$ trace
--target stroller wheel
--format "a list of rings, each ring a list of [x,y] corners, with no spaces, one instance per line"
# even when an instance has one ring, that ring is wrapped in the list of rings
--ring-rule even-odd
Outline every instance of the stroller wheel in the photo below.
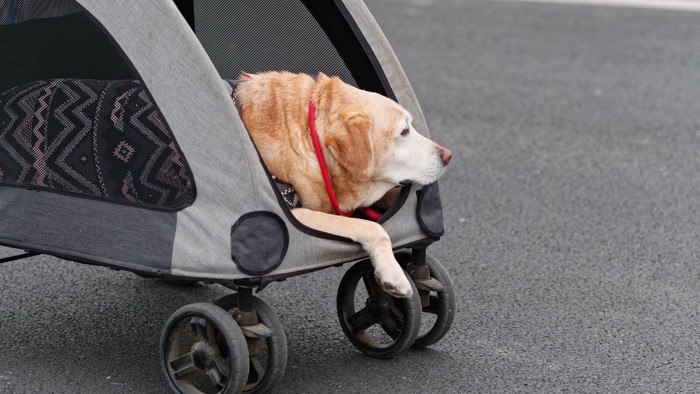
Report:
[[[409,298],[395,298],[384,292],[375,281],[373,268],[369,259],[356,264],[347,271],[340,283],[337,298],[337,308],[340,324],[345,334],[354,346],[368,356],[379,358],[391,358],[407,349],[413,344],[420,327],[421,311],[420,300],[417,290],[412,282],[413,296]]]
[[[431,281],[426,283],[418,280],[416,284],[421,300],[422,308],[421,328],[412,348],[425,348],[439,341],[450,330],[455,314],[455,294],[451,279],[441,263],[431,255],[427,254],[425,263],[429,270]],[[396,254],[397,260],[403,265],[411,262],[411,252],[401,252]]]
[[[244,389],[243,393],[252,393],[267,392],[279,382],[284,375],[287,359],[287,341],[283,326],[273,310],[262,300],[254,296],[250,296],[253,310],[257,316],[258,323],[249,330],[247,326],[242,326],[243,332],[247,342],[249,358],[249,370],[248,381]],[[238,294],[234,293],[221,298],[214,303],[234,316],[238,305]]]
[[[203,392],[230,393],[241,393],[247,381],[249,369],[248,360],[248,351],[245,338],[239,326],[228,313],[215,305],[204,303],[195,303],[182,307],[173,314],[166,323],[161,340],[161,349],[162,365],[170,386],[176,393],[199,393]]]

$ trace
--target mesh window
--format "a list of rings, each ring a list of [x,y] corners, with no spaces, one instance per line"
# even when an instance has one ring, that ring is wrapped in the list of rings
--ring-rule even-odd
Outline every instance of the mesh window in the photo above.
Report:
[[[192,174],[162,114],[132,65],[104,30],[82,7],[72,0],[1,0],[0,5],[0,184],[36,188],[164,210],[180,209],[191,204],[196,196]]]
[[[253,73],[272,70],[283,70],[306,73],[314,76],[320,72],[341,78],[345,82],[362,89],[382,94],[392,99],[396,98],[379,63],[342,2],[337,0],[173,0],[185,19],[190,25],[218,71],[223,80],[235,80],[242,71]],[[408,194],[410,188],[405,188],[401,199],[379,222],[386,220],[400,208]]]
[[[273,0],[220,0],[208,1],[194,0],[193,4],[195,32],[223,79],[235,79],[241,71],[254,72],[273,70],[285,70],[315,75],[320,71],[330,75],[338,76],[346,82],[358,86],[352,73],[327,34],[302,1],[289,0],[285,1]]]

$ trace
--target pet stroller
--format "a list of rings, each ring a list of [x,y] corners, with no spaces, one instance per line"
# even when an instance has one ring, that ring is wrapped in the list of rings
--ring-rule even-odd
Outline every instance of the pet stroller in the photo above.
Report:
[[[160,358],[170,387],[177,392],[255,392],[269,390],[283,375],[286,362],[286,336],[272,309],[252,293],[274,281],[354,261],[340,282],[336,304],[341,327],[351,342],[364,354],[388,359],[410,347],[427,347],[442,338],[453,321],[455,300],[450,279],[439,262],[426,253],[426,248],[443,234],[442,209],[437,185],[403,187],[397,201],[378,220],[391,236],[396,255],[415,286],[412,298],[395,299],[382,292],[374,281],[370,262],[358,245],[346,239],[307,228],[294,219],[266,171],[221,79],[233,79],[242,71],[286,70],[337,75],[350,84],[394,98],[413,114],[415,128],[427,135],[426,124],[410,85],[383,34],[361,0],[108,0],[5,0],[0,3],[0,245],[25,250],[23,254],[0,260],[6,262],[41,253],[72,261],[109,267],[165,280],[215,282],[237,291],[211,304],[198,302],[177,310],[166,323],[162,334]]]

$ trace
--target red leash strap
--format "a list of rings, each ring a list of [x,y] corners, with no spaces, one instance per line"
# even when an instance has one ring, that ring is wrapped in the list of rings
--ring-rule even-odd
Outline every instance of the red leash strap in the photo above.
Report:
[[[358,208],[357,210],[363,215],[374,221],[379,221],[379,220],[383,215],[382,213],[374,209],[368,207],[366,208]]]
[[[321,171],[327,193],[332,206],[334,209],[337,215],[349,217],[353,215],[354,212],[346,213],[341,210],[339,206],[333,189],[331,183],[329,174],[315,125],[315,107],[313,94],[309,102],[309,125],[314,146],[317,158]]]

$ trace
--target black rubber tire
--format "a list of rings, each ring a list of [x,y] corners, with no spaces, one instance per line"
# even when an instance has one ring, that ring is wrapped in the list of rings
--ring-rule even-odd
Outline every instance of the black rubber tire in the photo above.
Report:
[[[369,260],[364,260],[351,267],[343,277],[338,288],[337,299],[337,309],[340,325],[349,341],[363,353],[369,356],[377,358],[391,358],[411,347],[418,333],[420,326],[421,308],[419,295],[412,281],[413,295],[407,298],[395,298],[382,291],[374,278],[374,270]],[[355,307],[355,294],[361,280],[369,292],[365,307],[357,311]],[[389,342],[380,342],[372,338],[367,334],[366,330],[375,324],[379,324],[389,337]]]
[[[255,339],[247,338],[249,347],[249,363],[250,367],[249,376],[249,380],[255,376],[259,377],[261,372],[256,369],[263,365],[255,360],[258,355],[251,352],[253,344],[252,341],[266,341],[267,349],[266,365],[261,377],[255,382],[249,382],[243,390],[244,393],[258,393],[267,392],[281,380],[285,372],[287,360],[287,341],[285,331],[279,319],[271,308],[262,300],[252,295],[252,302],[253,308],[258,317],[258,321],[268,327],[272,332],[272,336],[264,339]],[[223,297],[215,302],[215,304],[225,310],[231,315],[238,305],[238,295],[234,293]]]
[[[204,381],[216,389],[216,394],[234,394],[241,393],[247,381],[249,369],[247,344],[242,332],[238,325],[226,311],[216,305],[205,303],[193,303],[180,308],[168,319],[162,334],[160,346],[162,366],[170,387],[175,393],[200,393],[204,391],[196,385]],[[188,343],[181,340],[188,335],[196,338],[187,354]]]
[[[424,348],[436,343],[449,331],[453,322],[456,311],[456,297],[452,282],[449,275],[441,263],[431,255],[426,254],[426,264],[430,271],[431,276],[443,285],[443,289],[439,291],[429,295],[429,301],[427,306],[422,307],[422,314],[424,321],[426,314],[432,314],[436,315],[436,319],[433,325],[427,329],[421,328],[412,347],[415,348]],[[398,261],[402,264],[411,262],[411,252],[399,252],[396,255]],[[425,290],[419,290],[420,293]]]

